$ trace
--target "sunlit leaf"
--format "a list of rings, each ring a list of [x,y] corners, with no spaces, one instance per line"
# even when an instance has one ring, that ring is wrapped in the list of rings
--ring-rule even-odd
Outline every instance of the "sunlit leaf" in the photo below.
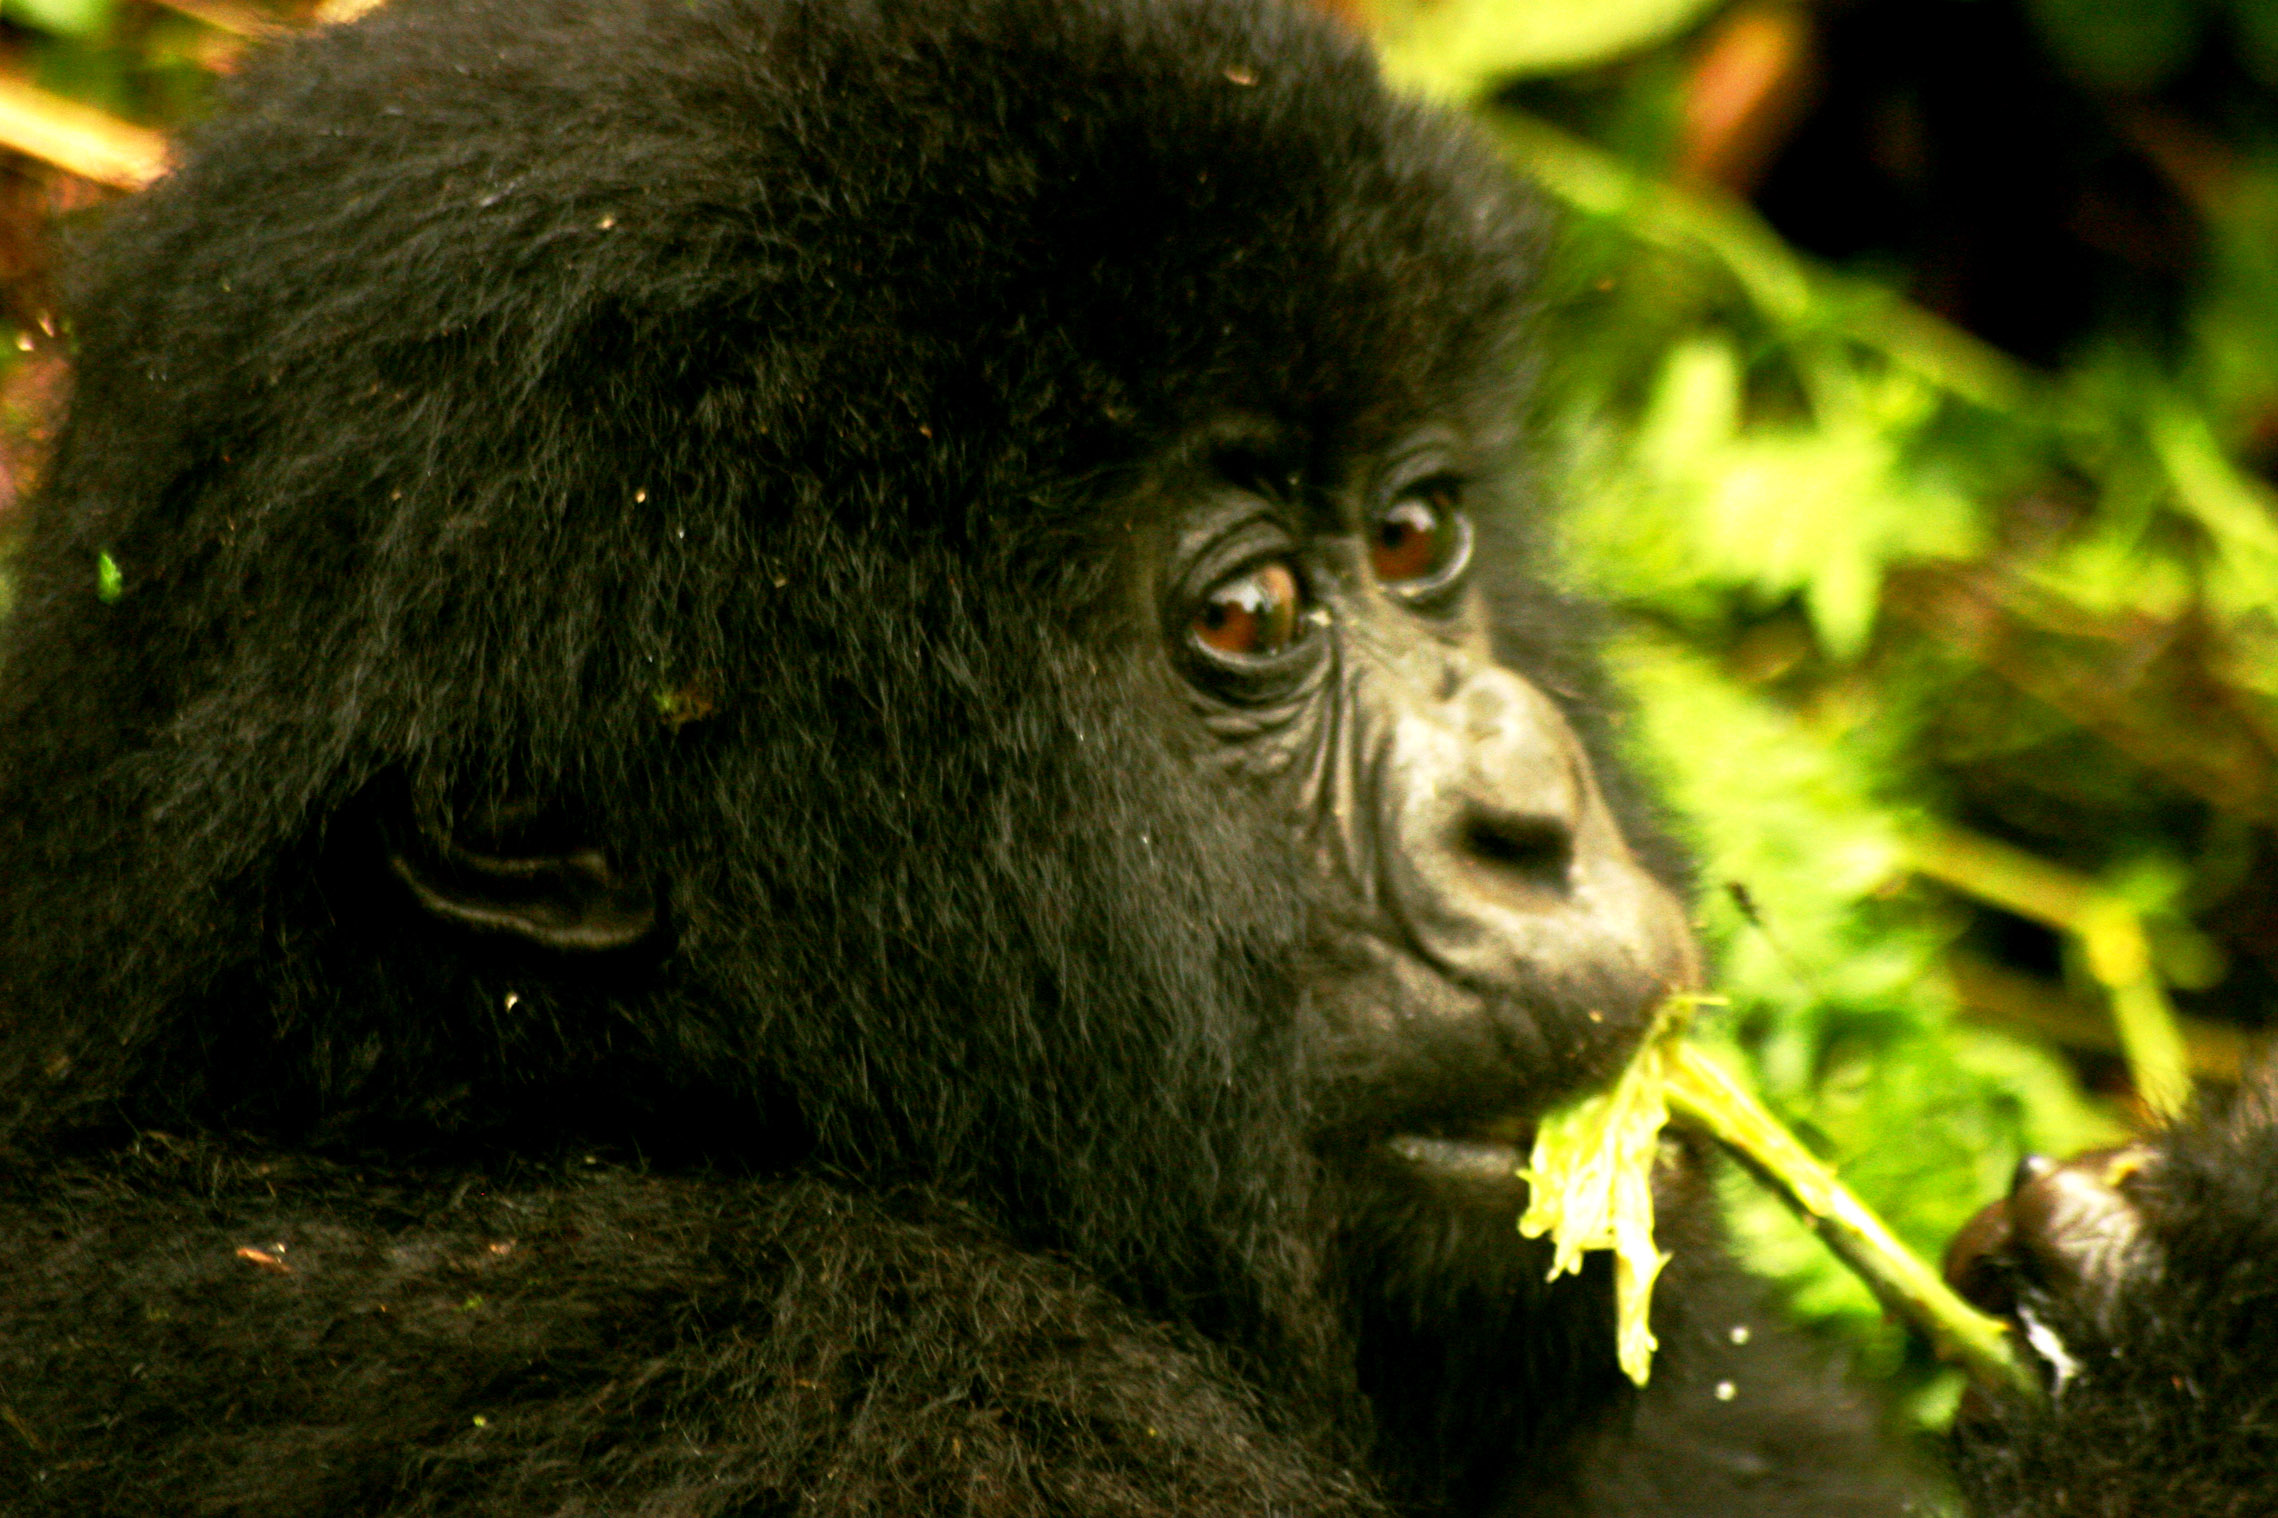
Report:
[[[1652,1178],[1669,1112],[1665,1097],[1673,1041],[1681,1035],[1699,998],[1675,995],[1664,1004],[1632,1060],[1610,1085],[1543,1115],[1522,1177],[1529,1185],[1529,1203],[1517,1226],[1523,1237],[1549,1237],[1554,1248],[1550,1279],[1580,1271],[1585,1253],[1611,1250],[1615,1257],[1617,1360],[1633,1384],[1646,1385],[1657,1342],[1650,1326],[1651,1290],[1670,1256],[1656,1246]]]
[[[1447,99],[1466,99],[1495,79],[1553,72],[1599,62],[1651,45],[1681,30],[1713,7],[1715,0],[1398,0],[1374,0],[1369,8],[1389,75],[1406,85]]]
[[[0,5],[0,17],[38,30],[76,38],[93,38],[108,35],[116,14],[116,0],[5,0]]]

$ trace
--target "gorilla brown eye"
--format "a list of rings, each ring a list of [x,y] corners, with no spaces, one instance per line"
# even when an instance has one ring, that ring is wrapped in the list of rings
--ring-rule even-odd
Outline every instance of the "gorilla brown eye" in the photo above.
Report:
[[[1470,551],[1470,525],[1460,509],[1460,485],[1452,479],[1434,479],[1407,490],[1374,520],[1370,549],[1371,565],[1380,583],[1392,589],[1412,592],[1436,589],[1451,582],[1464,569]]]
[[[1239,658],[1267,658],[1291,648],[1303,633],[1301,586],[1297,574],[1287,562],[1277,560],[1259,564],[1219,582],[1207,592],[1191,626],[1194,637],[1207,651]]]

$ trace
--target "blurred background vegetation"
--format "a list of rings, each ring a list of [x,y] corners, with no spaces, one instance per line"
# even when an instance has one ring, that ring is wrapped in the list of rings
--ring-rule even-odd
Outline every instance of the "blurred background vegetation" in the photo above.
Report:
[[[1473,111],[1561,212],[1548,266],[1540,427],[1572,516],[1566,573],[1615,607],[1633,754],[1661,782],[1700,861],[1700,913],[1729,1003],[1712,1030],[1752,1066],[1771,1100],[1917,1248],[1932,1256],[2028,1151],[2067,1152],[2141,1128],[2200,1086],[2231,1082],[2278,1014],[2278,241],[2278,0],[1329,0],[1378,39],[1404,82]],[[69,358],[49,305],[56,234],[162,169],[165,130],[197,114],[245,48],[269,32],[341,18],[353,0],[0,0],[0,511],[34,481]],[[1745,1253],[1784,1287],[1796,1312],[1900,1387],[1906,1416],[1937,1425],[1958,1390],[1777,1207],[1736,1184],[1728,1202]]]

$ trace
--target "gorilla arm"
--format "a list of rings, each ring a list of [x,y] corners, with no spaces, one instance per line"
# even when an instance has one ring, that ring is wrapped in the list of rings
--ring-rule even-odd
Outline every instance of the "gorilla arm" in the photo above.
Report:
[[[0,1175],[0,1507],[8,1513],[745,1513],[794,1503],[811,1513],[1367,1515],[1381,1511],[1350,1475],[1266,1418],[1243,1382],[1199,1342],[1146,1323],[1071,1265],[1013,1247],[941,1202],[901,1206],[812,1182],[777,1186],[635,1173],[595,1160],[495,1180],[471,1173],[384,1173],[271,1151],[257,1154],[149,1135],[126,1154]]]

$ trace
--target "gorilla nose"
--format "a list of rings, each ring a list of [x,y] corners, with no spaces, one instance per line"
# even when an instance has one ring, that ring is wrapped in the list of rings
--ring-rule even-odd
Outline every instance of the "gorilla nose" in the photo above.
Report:
[[[1534,898],[1563,895],[1571,888],[1579,838],[1592,800],[1574,738],[1555,707],[1532,685],[1505,668],[1491,666],[1476,672],[1454,695],[1451,726],[1460,733],[1456,762],[1443,777],[1452,827],[1443,844],[1480,884]]]
[[[1444,700],[1416,711],[1395,730],[1392,761],[1381,778],[1393,823],[1392,897],[1417,945],[1435,962],[1475,987],[1506,988],[1534,998],[1546,987],[1559,988],[1602,1011],[1604,1032],[1614,1035],[1664,993],[1697,980],[1697,960],[1680,903],[1635,859],[1597,786],[1581,743],[1554,702],[1517,672],[1482,660]]]

